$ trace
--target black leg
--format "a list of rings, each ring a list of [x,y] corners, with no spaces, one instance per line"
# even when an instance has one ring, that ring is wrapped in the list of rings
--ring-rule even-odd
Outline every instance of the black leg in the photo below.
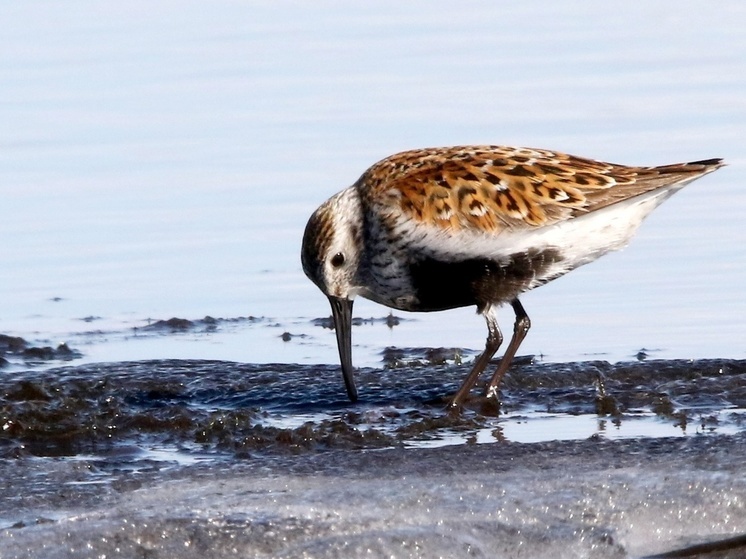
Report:
[[[507,371],[519,347],[529,331],[531,325],[530,320],[519,300],[515,299],[511,303],[516,315],[514,327],[514,332],[505,353],[485,391],[485,396],[497,398],[497,393],[500,382]]]
[[[471,371],[460,387],[458,391],[451,400],[448,406],[451,409],[459,409],[479,377],[502,343],[503,337],[500,331],[494,309],[490,305],[483,313],[487,323],[488,329],[488,335],[484,352],[478,357]]]

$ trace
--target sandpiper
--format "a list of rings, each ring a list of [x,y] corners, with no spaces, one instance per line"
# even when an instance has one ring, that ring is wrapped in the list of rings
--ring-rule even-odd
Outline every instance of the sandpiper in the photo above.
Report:
[[[683,186],[723,165],[721,158],[653,167],[635,167],[606,163],[547,150],[498,146],[460,146],[412,150],[396,154],[375,163],[350,187],[331,197],[314,212],[305,229],[301,255],[304,272],[330,300],[344,381],[350,400],[357,401],[351,354],[351,318],[354,298],[358,295],[395,309],[407,311],[437,311],[474,305],[487,321],[488,333],[485,349],[448,405],[459,409],[503,340],[496,318],[496,307],[509,302],[516,316],[512,338],[484,393],[488,397],[497,397],[497,389],[531,324],[518,296],[625,245],[649,213]]]

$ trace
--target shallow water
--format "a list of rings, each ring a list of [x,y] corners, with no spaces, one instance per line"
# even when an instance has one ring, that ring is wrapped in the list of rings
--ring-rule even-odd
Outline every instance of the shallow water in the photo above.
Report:
[[[746,533],[743,484],[746,237],[741,221],[745,208],[746,9],[741,2],[661,2],[632,8],[622,1],[454,5],[442,2],[307,5],[300,3],[175,2],[110,4],[75,1],[59,5],[30,1],[0,7],[0,240],[0,307],[1,361],[0,557],[343,557],[372,556],[637,557]],[[352,407],[344,397],[327,303],[299,269],[299,242],[306,219],[321,200],[353,182],[370,163],[401,149],[468,143],[499,143],[544,147],[622,163],[657,164],[723,156],[729,166],[690,186],[658,209],[627,248],[524,297],[533,327],[521,351],[526,357],[507,375],[500,412],[474,398],[460,418],[443,413],[443,404],[484,342],[485,324],[471,309],[420,315],[396,313],[359,300],[353,336],[362,402]],[[739,557],[738,542],[709,557]],[[500,321],[507,332],[513,319],[506,311]]]
[[[698,2],[661,3],[629,10],[622,1],[595,6],[572,2],[560,8],[533,1],[510,7],[482,5],[472,10],[423,3],[352,6],[331,2],[323,9],[284,2],[261,6],[219,1],[207,14],[199,3],[134,3],[112,8],[82,1],[63,7],[34,2],[4,6],[0,95],[0,188],[3,217],[0,221],[0,331],[46,345],[67,341],[71,346],[81,334],[127,330],[171,318],[259,316],[313,343],[286,344],[264,327],[208,340],[211,344],[169,343],[126,345],[116,335],[111,346],[92,345],[84,352],[91,361],[173,357],[225,359],[246,362],[335,363],[334,337],[309,327],[309,320],[329,313],[327,302],[301,272],[298,248],[306,219],[322,200],[351,183],[374,161],[404,148],[486,142],[547,147],[596,158],[634,164],[657,164],[720,156],[730,165],[673,197],[648,220],[630,247],[525,296],[524,304],[535,326],[522,349],[556,362],[590,359],[627,360],[646,347],[661,358],[744,358],[746,234],[739,220],[746,203],[744,163],[745,139],[743,5],[733,0],[704,11]],[[385,328],[356,331],[356,364],[377,367],[382,346],[482,348],[485,323],[465,309],[446,313],[410,315],[393,337]],[[382,316],[381,307],[359,300],[358,316]],[[501,319],[507,331],[512,319],[509,310]]]

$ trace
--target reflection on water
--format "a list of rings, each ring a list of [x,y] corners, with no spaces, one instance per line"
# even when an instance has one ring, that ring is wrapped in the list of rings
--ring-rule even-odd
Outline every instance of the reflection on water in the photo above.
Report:
[[[437,434],[431,439],[406,441],[406,446],[414,448],[433,448],[443,446],[463,444],[486,444],[502,442],[536,443],[551,440],[582,440],[594,436],[612,440],[635,438],[682,437],[689,435],[723,434],[732,435],[744,430],[743,422],[746,417],[746,409],[717,410],[699,418],[691,424],[669,421],[652,412],[639,412],[612,418],[600,417],[595,414],[562,415],[537,412],[521,414],[512,414],[502,417],[497,426],[481,428],[469,433],[460,433],[447,430]]]

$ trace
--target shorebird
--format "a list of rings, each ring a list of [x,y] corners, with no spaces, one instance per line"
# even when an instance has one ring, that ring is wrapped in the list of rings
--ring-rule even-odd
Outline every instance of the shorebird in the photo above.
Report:
[[[518,297],[525,292],[542,285],[625,245],[648,214],[683,186],[723,165],[721,158],[653,167],[635,167],[601,162],[547,150],[498,146],[458,146],[412,150],[392,155],[369,167],[353,185],[331,197],[314,212],[305,228],[301,256],[304,272],[330,300],[343,376],[350,400],[357,401],[351,354],[351,320],[354,297],[360,296],[397,310],[430,312],[474,305],[487,321],[488,334],[485,348],[448,406],[459,409],[503,341],[495,309],[508,302],[516,313],[513,334],[504,355],[485,390],[485,396],[497,398],[497,388],[530,327],[530,321]]]

